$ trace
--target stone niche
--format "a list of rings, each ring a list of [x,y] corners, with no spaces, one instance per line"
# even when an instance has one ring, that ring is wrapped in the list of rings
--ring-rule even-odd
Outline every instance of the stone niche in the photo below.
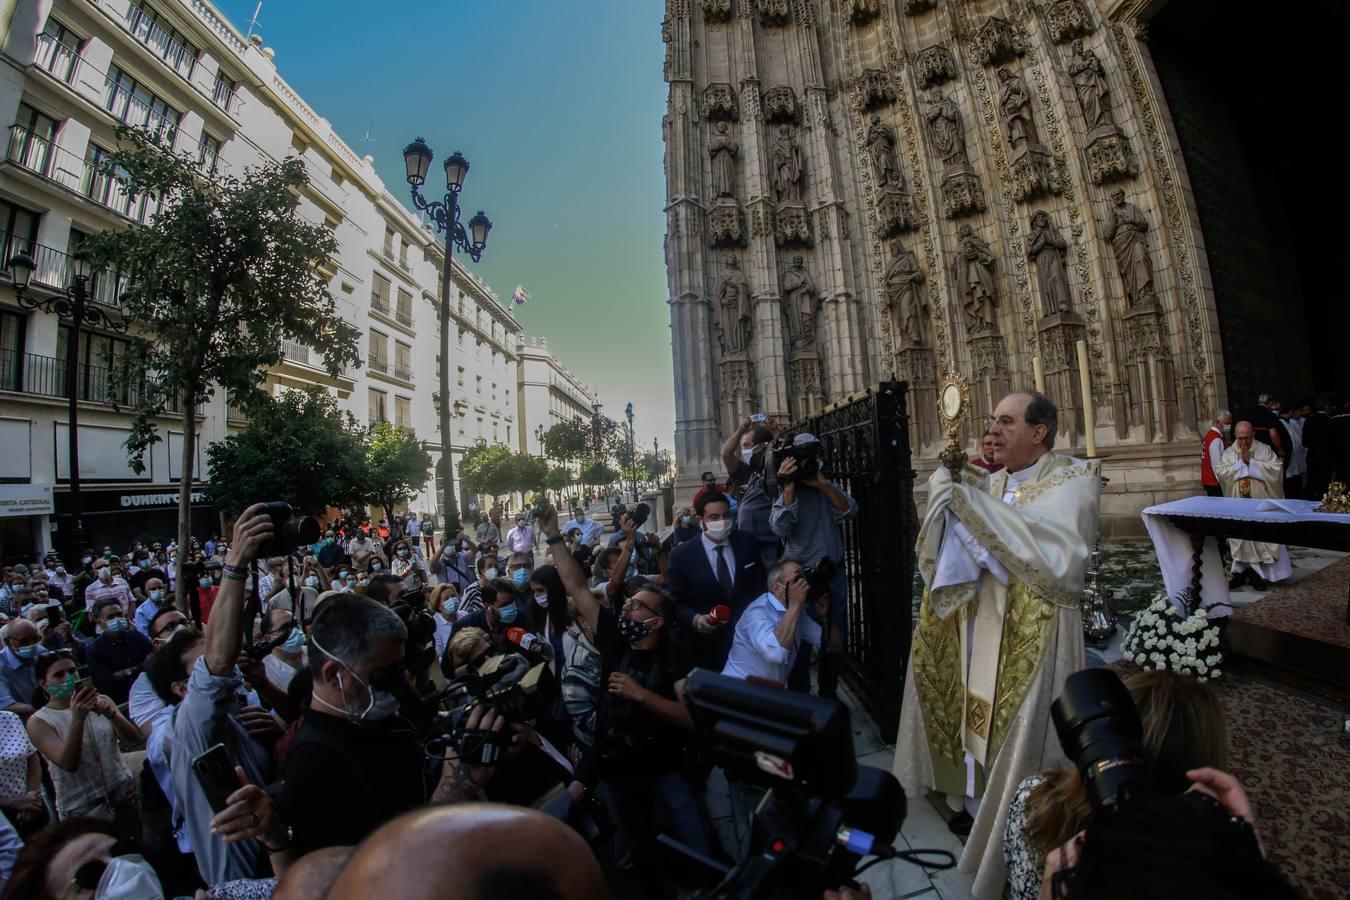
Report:
[[[879,0],[845,0],[844,7],[850,22],[856,26],[865,25],[880,16]]]
[[[700,0],[705,20],[712,22],[726,22],[732,19],[734,12],[733,0]],[[749,2],[749,0],[742,0],[742,2]]]
[[[887,190],[881,197],[877,204],[878,236],[884,239],[889,238],[915,227],[913,211],[910,196],[899,191]]]
[[[721,197],[709,213],[708,230],[710,244],[715,247],[745,246],[746,242],[744,219],[740,206],[734,198]]]
[[[810,230],[809,215],[805,206],[799,203],[787,203],[779,207],[775,218],[774,231],[775,243],[781,247],[791,246],[810,247],[813,243]]]
[[[904,14],[912,16],[920,14],[937,7],[937,0],[904,0],[903,7]]]
[[[798,120],[798,105],[793,89],[784,85],[767,90],[763,97],[763,112],[767,122],[779,124],[796,124]]]
[[[985,65],[998,65],[1009,61],[1022,54],[1022,49],[1018,43],[1012,24],[1005,19],[991,16],[985,22],[974,34],[974,44],[978,58]]]
[[[922,87],[927,88],[943,83],[955,77],[957,71],[955,59],[950,49],[939,44],[922,49],[916,56],[914,62],[915,75]]]
[[[1079,0],[1058,0],[1046,11],[1046,18],[1053,40],[1057,43],[1066,43],[1076,38],[1092,33],[1094,26],[1090,16]]]
[[[738,109],[735,91],[729,83],[710,83],[703,93],[704,116],[708,120],[738,120]]]
[[[760,20],[763,25],[772,26],[785,26],[791,21],[791,11],[789,5],[789,0],[758,0],[758,5]]]

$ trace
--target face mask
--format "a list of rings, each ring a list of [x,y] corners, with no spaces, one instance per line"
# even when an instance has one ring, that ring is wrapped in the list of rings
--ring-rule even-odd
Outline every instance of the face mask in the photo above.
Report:
[[[311,575],[306,577],[304,582],[306,587],[317,589],[320,585],[319,577]]]
[[[456,595],[452,597],[447,597],[443,603],[443,612],[446,614],[453,614],[458,611],[459,603],[459,599]]]
[[[650,631],[649,622],[632,620],[622,616],[618,621],[617,628],[621,637],[631,644],[639,641],[646,637]]]
[[[346,570],[340,570],[339,576],[342,580],[346,580],[349,576],[350,573]]]
[[[517,569],[512,572],[512,582],[518,587],[523,587],[530,582],[530,571],[525,569]]]
[[[57,700],[67,700],[74,694],[78,681],[77,674],[73,671],[66,675],[64,679],[57,683],[47,686],[46,690],[49,696]]]
[[[542,608],[547,608],[549,601],[548,593],[534,595],[536,604]]]
[[[487,567],[484,571],[484,577],[489,581],[496,580],[499,571],[494,567]]]
[[[95,891],[94,900],[164,900],[163,888],[153,868],[142,856],[132,854],[114,858],[109,862],[100,879]]]
[[[311,635],[310,639],[318,650],[336,661],[356,681],[366,687],[370,699],[360,712],[345,708],[346,698],[346,688],[340,672],[338,676],[339,686],[343,696],[344,708],[337,707],[315,694],[313,699],[356,722],[376,722],[387,718],[398,711],[398,701],[390,691],[373,688],[359,676],[341,659],[327,652]]]
[[[206,588],[212,586],[212,580],[209,576],[205,577],[199,578],[198,582],[201,587]]]
[[[20,647],[15,649],[15,653],[20,659],[27,660],[33,659],[37,656],[40,648],[35,644],[28,646]]]
[[[82,557],[82,564],[87,566],[93,562],[93,557],[87,556]]]
[[[710,539],[716,543],[721,543],[726,540],[733,528],[733,523],[729,520],[723,520],[719,521],[705,523],[705,532]]]
[[[684,527],[688,527],[692,525],[692,516],[687,516],[682,517],[681,523]]]
[[[109,567],[99,567],[94,574],[101,580],[106,581],[110,579],[111,575]]]
[[[576,521],[580,523],[584,523],[586,519],[584,513],[576,515]]]
[[[744,463],[749,464],[754,456],[754,449],[742,449],[741,454]]]
[[[382,568],[382,563],[376,561],[371,564],[372,571],[379,572]]]
[[[357,579],[353,577],[350,577],[346,580],[346,584],[349,590],[356,587],[358,583]]]
[[[303,631],[297,628],[293,628],[291,632],[281,646],[282,651],[293,653],[298,653],[305,643],[306,637]]]
[[[400,550],[398,554],[401,559],[407,559],[410,555],[408,550]]]
[[[503,624],[510,625],[516,621],[518,614],[518,610],[514,603],[504,608],[497,609],[497,613],[498,617]]]
[[[116,617],[105,622],[105,628],[108,632],[115,633],[123,631],[127,626],[127,619],[124,617]]]

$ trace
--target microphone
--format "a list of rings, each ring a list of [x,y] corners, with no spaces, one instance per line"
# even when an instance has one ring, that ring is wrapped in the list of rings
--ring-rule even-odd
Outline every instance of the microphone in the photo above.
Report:
[[[540,638],[536,635],[520,627],[513,627],[508,629],[507,634],[508,639],[514,644],[518,645],[523,650],[530,652],[535,651],[540,642]]]
[[[710,623],[719,626],[728,622],[731,617],[731,610],[729,606],[724,604],[720,604],[713,607],[707,615]]]

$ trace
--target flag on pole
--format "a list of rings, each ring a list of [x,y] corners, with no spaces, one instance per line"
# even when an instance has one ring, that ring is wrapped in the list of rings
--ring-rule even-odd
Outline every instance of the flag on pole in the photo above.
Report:
[[[521,285],[518,284],[515,289],[512,295],[513,302],[517,305],[523,305],[527,303],[531,297],[530,293]]]

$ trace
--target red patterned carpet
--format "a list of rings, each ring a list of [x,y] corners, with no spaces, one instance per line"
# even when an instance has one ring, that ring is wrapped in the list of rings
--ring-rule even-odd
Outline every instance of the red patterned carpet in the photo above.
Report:
[[[1346,621],[1347,586],[1350,582],[1350,556],[1328,566],[1293,585],[1275,587],[1259,600],[1233,614],[1233,622],[1255,625],[1296,635],[1316,641],[1350,648],[1350,625]]]
[[[1269,858],[1277,863],[1308,900],[1343,900],[1350,895],[1350,736],[1343,728],[1350,711],[1244,675],[1227,676],[1212,683],[1221,695],[1230,731],[1230,766],[1246,787],[1257,815],[1258,828]]]

